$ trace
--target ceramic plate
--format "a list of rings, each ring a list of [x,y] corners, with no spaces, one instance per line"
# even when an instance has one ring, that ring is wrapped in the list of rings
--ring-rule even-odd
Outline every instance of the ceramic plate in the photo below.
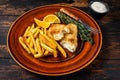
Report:
[[[92,27],[97,29],[100,31],[101,31],[99,26],[93,18],[83,11],[72,7],[62,6],[53,6],[49,5],[51,6],[44,6],[33,9],[27,12],[18,18],[13,24],[10,29],[8,33],[7,41],[7,45],[9,49],[10,54],[15,61],[22,67],[25,69],[34,73],[51,76],[55,76],[69,74],[80,70],[84,68],[88,65],[95,59],[99,52],[101,48],[102,42],[102,33],[98,33],[93,36],[93,38],[95,42],[93,45],[89,44],[88,42],[84,42],[84,44],[79,38],[78,41],[79,45],[75,53],[74,52],[75,56],[74,55],[70,56],[65,59],[62,60],[62,58],[56,59],[55,60],[51,58],[49,60],[48,58],[36,59],[31,55],[26,52],[22,47],[19,42],[18,39],[19,36],[23,35],[24,32],[27,27],[33,23],[34,23],[34,18],[44,19],[43,18],[43,17],[49,14],[53,14],[56,12],[60,10],[60,8],[64,8],[71,12],[83,21],[88,24]]]

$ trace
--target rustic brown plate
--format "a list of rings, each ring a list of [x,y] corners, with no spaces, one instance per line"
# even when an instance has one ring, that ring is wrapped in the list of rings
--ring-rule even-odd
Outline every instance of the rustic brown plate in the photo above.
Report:
[[[68,10],[74,14],[78,17],[83,21],[88,24],[94,28],[99,29],[97,30],[101,31],[99,26],[98,25],[95,20],[86,13],[83,11],[72,7],[62,6],[53,6],[49,5],[51,6],[44,6],[36,8],[27,12],[18,18],[11,27],[8,33],[7,40],[7,44],[10,54],[15,61],[21,66],[27,70],[35,73],[44,75],[55,76],[69,74],[82,69],[88,65],[95,59],[99,52],[101,48],[102,42],[102,33],[98,33],[93,36],[95,43],[96,44],[91,45],[87,42],[86,41],[82,47],[82,50],[77,55],[70,59],[57,62],[47,62],[43,60],[36,59],[31,55],[30,55],[23,49],[19,43],[18,38],[19,36],[23,35],[24,32],[27,27],[34,22],[34,17],[41,19],[45,16],[49,14],[54,14],[55,12],[60,10],[60,8],[64,8]],[[80,45],[82,43],[82,42],[78,44]],[[82,46],[78,46],[80,47]]]

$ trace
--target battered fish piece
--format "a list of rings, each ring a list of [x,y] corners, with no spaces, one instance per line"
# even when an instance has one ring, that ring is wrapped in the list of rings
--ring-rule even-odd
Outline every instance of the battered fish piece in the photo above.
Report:
[[[63,38],[65,33],[69,33],[70,31],[66,26],[65,24],[52,24],[49,29],[48,32],[52,34],[53,38],[57,41],[61,40]]]
[[[60,41],[60,43],[63,47],[67,49],[71,52],[74,52],[76,49],[78,44],[77,41],[77,34],[78,30],[77,32],[77,26],[76,25],[71,23],[71,24],[66,25],[64,24],[52,24],[48,30],[48,32],[52,34],[52,36],[56,41]]]
[[[73,24],[69,24],[65,27],[69,28],[70,32],[69,34],[65,34],[64,38],[60,41],[60,43],[63,47],[67,49],[71,52],[74,52],[76,49],[78,45],[77,40],[77,34],[78,30],[77,32],[77,26]]]

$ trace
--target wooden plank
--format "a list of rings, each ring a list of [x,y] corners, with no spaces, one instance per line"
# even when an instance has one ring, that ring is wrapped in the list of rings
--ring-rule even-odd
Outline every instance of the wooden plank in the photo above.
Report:
[[[7,36],[8,28],[3,28],[5,29],[0,29],[0,43],[1,45],[6,44],[6,40]]]
[[[68,1],[64,0],[51,0],[53,1],[46,0],[48,1],[44,0],[41,1],[37,0],[38,1],[32,0],[17,0],[11,1],[13,0],[9,0],[7,1],[3,2],[5,1],[2,2],[1,0],[0,5],[1,3],[0,8],[0,15],[20,15],[31,9],[36,8],[34,7],[39,7],[44,5],[55,4],[59,2],[59,3],[63,3],[66,2],[64,3],[68,2],[69,4],[69,0]]]
[[[0,59],[0,66],[1,64],[0,71],[0,79],[3,80],[21,80],[32,77],[33,76],[32,73],[29,72],[20,67],[19,65],[15,63],[16,62],[12,60],[14,59]]]
[[[98,56],[98,58],[103,59],[120,59],[120,53],[119,55],[120,51],[120,46],[119,37],[118,40],[116,35],[116,37],[112,36],[108,36],[108,38],[106,34],[106,37],[103,37],[103,43],[102,48]]]
[[[0,16],[0,44],[6,44],[6,40],[8,31],[10,27],[15,20],[18,16],[13,16],[15,17],[11,16]]]
[[[43,1],[36,0],[38,1],[32,0],[14,0],[16,1],[8,0],[4,0],[6,1],[2,0],[0,3],[1,4],[0,7],[0,15],[20,15],[31,9],[36,8],[34,7],[39,7],[44,5],[55,4],[60,3],[58,4],[63,3],[65,3],[63,4],[61,5],[74,6],[78,6],[79,7],[86,6],[86,2],[84,1],[88,1],[86,0],[82,0],[83,2],[83,3],[78,2],[78,0],[74,0],[74,3],[72,0],[73,3],[70,4],[69,1],[70,2],[72,1],[69,0],[51,0],[53,1],[46,0],[48,1],[44,0],[46,1],[42,0]],[[119,4],[117,5],[114,0],[110,0],[110,1],[105,0],[105,2],[109,3],[110,6],[114,6],[112,7],[112,10],[115,5],[115,7],[119,7]],[[64,4],[67,3],[69,3],[69,4]]]
[[[106,33],[112,32],[117,33],[115,32],[120,32],[119,26],[120,22],[119,20],[115,20],[113,21],[115,22],[111,21],[110,22],[103,25],[100,24],[100,26],[102,30],[103,34]],[[103,20],[106,21],[108,20]],[[101,19],[101,21],[102,21],[102,20]]]
[[[10,54],[9,53],[6,45],[0,45],[0,58],[11,58]]]
[[[93,73],[95,69],[101,70],[100,69],[108,70],[112,69],[110,70],[120,70],[120,60],[109,60],[99,59],[95,59],[87,68],[91,69],[92,71],[93,69]]]
[[[0,25],[11,25],[13,21],[14,22],[19,16],[14,16],[4,15],[0,15]]]
[[[8,2],[10,0],[0,0],[0,4],[4,4]]]
[[[0,15],[20,15],[24,13],[26,11],[23,11],[27,8],[16,8],[9,4],[3,4],[5,5],[0,5]]]

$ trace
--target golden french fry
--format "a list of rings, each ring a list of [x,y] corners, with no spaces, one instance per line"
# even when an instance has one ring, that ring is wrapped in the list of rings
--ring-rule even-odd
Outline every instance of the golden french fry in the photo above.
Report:
[[[53,56],[56,58],[58,56],[57,53],[56,49],[55,51],[54,49]]]
[[[33,23],[31,27],[29,25],[25,32],[23,36],[25,37],[29,36],[29,34],[30,32],[35,32],[34,28],[35,27]],[[33,30],[34,30],[34,31],[33,31]]]
[[[37,50],[40,56],[41,55],[42,57],[43,54],[40,44],[38,37],[36,40],[36,44]]]
[[[40,35],[40,37],[43,43],[44,43],[53,49],[57,48],[56,47],[56,45],[55,47],[52,43],[51,45],[51,41],[50,43],[43,35]]]
[[[54,57],[57,57],[56,45],[52,44],[51,45],[51,41],[50,43],[43,35],[39,35],[42,37],[39,38],[41,38],[43,43],[46,44],[46,45],[54,50],[52,53]]]
[[[36,54],[35,50],[28,45],[29,48],[32,54],[35,55]]]
[[[54,48],[54,50],[57,46],[53,39],[52,39],[46,35],[44,33],[43,35],[45,38],[46,39],[50,42],[48,43],[51,43]]]
[[[29,36],[29,34],[34,28],[35,27],[33,23],[32,26],[28,26],[28,27],[25,32],[23,36],[25,37]]]
[[[31,40],[29,36],[26,40],[27,43],[30,43],[30,39]]]
[[[31,30],[32,34],[35,34],[37,32],[38,28],[37,27]]]
[[[30,26],[29,25],[25,31],[24,35],[22,36],[26,37],[30,30]]]
[[[30,33],[31,40],[33,43],[35,51],[37,52],[37,46],[34,38],[32,33]]]
[[[32,49],[34,48],[29,45],[31,44],[26,43],[29,49],[34,56],[36,53],[34,49]]]
[[[40,34],[44,34],[43,30],[40,30]]]
[[[48,32],[48,34],[51,38],[54,43],[55,44],[56,44],[58,49],[64,57],[67,57],[67,54],[64,50],[53,38],[51,34],[51,33]]]
[[[33,43],[30,36],[27,38],[26,39],[26,43],[29,44],[30,47],[33,48]]]
[[[36,38],[38,35],[40,31],[38,28],[37,30],[34,34],[34,38]]]
[[[64,57],[67,57],[67,55],[63,48],[56,42],[58,50],[61,52]]]
[[[27,42],[27,38],[25,37],[23,37],[23,40],[33,55],[36,54],[35,49],[34,51],[33,47],[30,46],[30,43]],[[31,39],[30,42],[32,42]]]
[[[45,50],[42,46],[42,51],[44,54]]]
[[[35,27],[34,22],[31,27],[30,31],[34,29]]]
[[[39,40],[41,42],[39,43],[43,43],[40,33],[39,36]],[[46,50],[42,47],[41,46],[42,50],[43,54],[44,52]],[[42,44],[40,44],[40,45],[41,45]]]
[[[29,36],[29,32],[30,34],[35,27],[33,22],[32,26],[31,26],[29,31],[28,32],[27,36]]]
[[[34,46],[32,41],[30,37],[30,41],[29,45],[32,49],[33,47]]]
[[[38,24],[41,24],[41,21],[39,19],[35,18],[34,19],[35,23],[39,26],[37,27],[42,27]]]
[[[34,58],[40,58],[41,56],[41,54],[39,53],[32,56],[36,57]]]
[[[47,32],[45,27],[44,30],[44,34],[48,33]]]
[[[39,41],[42,42],[41,34],[39,34]]]
[[[29,48],[32,54],[35,55],[36,53],[34,49],[29,46]]]
[[[46,50],[44,53],[44,55],[48,55],[49,53],[50,52]]]
[[[52,35],[48,30],[47,34],[52,40],[53,38],[53,36]]]
[[[19,41],[23,48],[29,53],[31,53],[31,52],[24,42],[23,43],[23,38],[21,37],[19,37]]]
[[[44,43],[40,43],[42,47],[52,53],[53,51],[54,53],[54,50],[45,44]]]
[[[46,56],[52,55],[54,54],[46,50],[44,53],[43,57]]]

